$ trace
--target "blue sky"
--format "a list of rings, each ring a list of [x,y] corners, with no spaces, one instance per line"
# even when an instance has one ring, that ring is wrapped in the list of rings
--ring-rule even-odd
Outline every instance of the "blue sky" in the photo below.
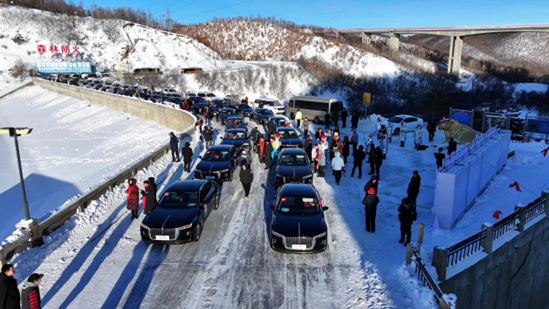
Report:
[[[462,0],[458,1],[438,0],[387,0],[381,1],[357,0],[199,0],[83,0],[84,5],[88,6],[95,2],[101,6],[127,6],[149,10],[156,16],[166,13],[168,7],[173,18],[182,24],[207,22],[216,17],[257,16],[272,16],[300,24],[312,24],[323,27],[344,28],[426,27],[526,24],[549,24],[549,1],[533,0],[528,1],[492,0]]]

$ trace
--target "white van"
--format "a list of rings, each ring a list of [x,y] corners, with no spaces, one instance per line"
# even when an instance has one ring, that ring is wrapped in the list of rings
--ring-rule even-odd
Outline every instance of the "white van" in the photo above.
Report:
[[[288,103],[287,110],[291,118],[294,119],[298,109],[300,110],[304,118],[306,117],[310,120],[317,124],[324,121],[324,117],[327,110],[331,114],[335,111],[339,112],[343,110],[343,104],[341,100],[335,98],[311,96],[298,96],[290,98]]]

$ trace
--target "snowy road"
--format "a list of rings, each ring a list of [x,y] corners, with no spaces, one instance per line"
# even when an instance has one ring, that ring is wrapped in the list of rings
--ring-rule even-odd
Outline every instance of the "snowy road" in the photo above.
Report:
[[[269,249],[267,229],[274,197],[272,178],[255,157],[253,166],[254,180],[249,202],[245,202],[238,176],[232,182],[223,184],[220,209],[215,211],[207,222],[200,242],[169,246],[147,245],[140,240],[138,221],[131,221],[125,209],[125,197],[123,189],[117,190],[97,205],[111,210],[100,213],[93,224],[77,224],[65,233],[61,232],[47,243],[38,255],[28,251],[15,260],[22,273],[33,271],[37,268],[48,273],[42,285],[44,308],[311,308],[410,308],[412,303],[397,273],[380,269],[380,265],[369,260],[367,255],[376,253],[373,246],[368,254],[353,229],[362,229],[362,215],[356,216],[355,205],[337,205],[336,200],[342,197],[335,194],[322,178],[315,179],[315,185],[320,188],[324,204],[330,207],[327,218],[330,230],[329,249],[321,254],[311,255],[282,254]],[[188,178],[181,164],[165,163],[168,167],[156,176],[161,182],[159,192],[181,178]],[[398,265],[404,260],[404,248],[395,244],[387,249],[398,248]],[[343,192],[356,189],[348,185]]]

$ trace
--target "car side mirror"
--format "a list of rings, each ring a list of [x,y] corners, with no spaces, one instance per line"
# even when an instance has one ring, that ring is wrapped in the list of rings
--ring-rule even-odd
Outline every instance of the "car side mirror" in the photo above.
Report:
[[[275,206],[273,205],[271,205],[268,207],[274,211],[275,210]]]
[[[327,211],[329,208],[330,207],[324,206],[322,208],[323,211]]]

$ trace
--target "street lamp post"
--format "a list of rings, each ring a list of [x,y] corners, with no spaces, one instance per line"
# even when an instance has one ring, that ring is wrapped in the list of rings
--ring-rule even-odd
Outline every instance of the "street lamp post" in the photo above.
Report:
[[[15,142],[16,153],[20,178],[21,187],[22,191],[23,199],[23,203],[25,215],[25,220],[30,220],[30,217],[25,187],[23,174],[19,148],[18,139],[17,137],[23,135],[27,135],[32,132],[32,128],[23,128],[7,127],[0,129],[0,134],[9,135],[14,138]]]

